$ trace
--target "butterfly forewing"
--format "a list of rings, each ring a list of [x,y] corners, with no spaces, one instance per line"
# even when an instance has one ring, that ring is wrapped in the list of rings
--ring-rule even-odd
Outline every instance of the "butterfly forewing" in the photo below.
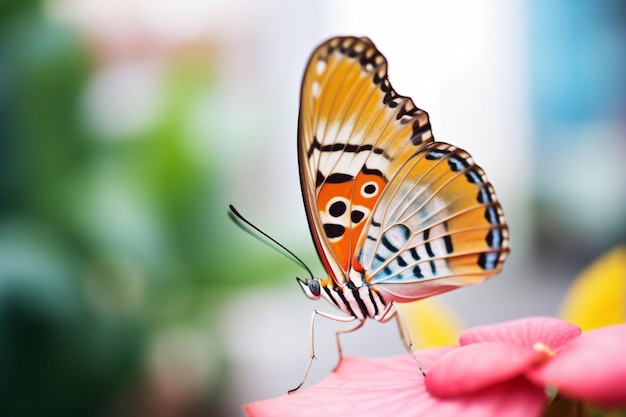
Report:
[[[315,50],[306,68],[302,85],[299,121],[299,133],[298,148],[301,180],[304,200],[310,227],[320,258],[335,281],[340,284],[344,283],[352,265],[358,242],[365,225],[371,224],[372,210],[389,182],[408,159],[420,148],[433,140],[427,113],[417,108],[409,98],[398,95],[391,87],[387,77],[387,62],[368,38],[343,37],[330,39]]]

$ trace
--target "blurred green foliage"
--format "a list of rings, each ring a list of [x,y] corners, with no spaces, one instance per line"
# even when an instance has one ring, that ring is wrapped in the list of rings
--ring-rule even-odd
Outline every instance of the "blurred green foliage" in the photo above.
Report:
[[[91,415],[104,413],[124,414],[118,403],[125,391],[142,392],[127,386],[142,379],[151,345],[161,330],[178,326],[189,327],[216,339],[220,308],[240,285],[261,282],[258,270],[287,271],[288,265],[279,256],[266,258],[236,246],[231,236],[238,233],[226,218],[226,204],[223,197],[224,174],[211,147],[220,137],[205,139],[206,154],[188,145],[187,118],[199,100],[212,94],[211,56],[184,55],[171,61],[164,77],[158,116],[146,129],[125,138],[111,138],[89,126],[85,121],[83,101],[87,84],[97,69],[87,44],[77,33],[46,18],[38,1],[4,1],[0,3],[0,415],[47,416]],[[224,355],[219,344],[213,344],[214,378],[224,378]],[[204,408],[209,410],[218,396],[208,391]]]

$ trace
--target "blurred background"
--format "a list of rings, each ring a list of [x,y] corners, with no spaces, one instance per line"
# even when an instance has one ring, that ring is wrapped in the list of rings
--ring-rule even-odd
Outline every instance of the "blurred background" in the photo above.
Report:
[[[308,1],[270,0],[7,0],[0,2],[0,416],[242,416],[241,404],[283,394],[298,383],[308,359],[310,314],[315,307],[329,312],[333,308],[306,300],[293,277],[307,275],[287,259],[241,231],[227,219],[227,205],[232,202],[243,214],[305,259],[317,275],[324,275],[310,238],[300,195],[296,155],[296,133],[300,80],[309,55],[320,42],[339,34],[368,35],[388,58],[392,86],[429,112],[436,138],[468,149],[488,174],[498,193],[512,231],[512,253],[502,274],[491,282],[438,297],[468,325],[495,322],[525,315],[556,314],[565,287],[588,262],[626,237],[626,5],[620,1],[385,1]],[[404,351],[395,325],[370,324],[343,339],[346,354],[393,355]],[[341,326],[319,320],[316,335],[317,356],[308,385],[327,375],[337,359],[333,332]]]

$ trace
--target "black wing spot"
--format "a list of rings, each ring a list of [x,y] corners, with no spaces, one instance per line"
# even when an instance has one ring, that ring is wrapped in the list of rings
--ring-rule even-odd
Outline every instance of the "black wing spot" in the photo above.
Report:
[[[357,224],[361,222],[365,215],[365,213],[359,210],[353,210],[351,213],[351,219],[352,223]]]
[[[372,182],[367,184],[363,187],[363,195],[366,196],[371,196],[376,194],[378,188],[376,184]]]
[[[325,179],[324,175],[318,170],[316,176],[316,187],[318,187],[322,185],[324,183]]]
[[[381,237],[381,242],[385,247],[388,250],[393,253],[397,252],[401,249],[397,247],[395,243],[390,240],[390,237],[397,241],[395,242],[401,245],[404,245],[408,239],[410,235],[410,230],[405,226],[401,224],[397,224],[390,229],[385,232]],[[397,233],[402,233],[401,240],[402,241],[398,241]]]
[[[362,173],[370,175],[375,175],[381,178],[386,182],[387,182],[387,180],[381,171],[377,169],[370,169],[365,166],[363,166],[363,167],[361,170]]]
[[[310,158],[315,150],[322,152],[335,152],[342,151],[350,153],[359,153],[365,151],[373,151],[374,153],[381,154],[384,152],[384,149],[374,147],[370,144],[360,145],[351,144],[347,143],[334,143],[323,145],[321,144],[316,136],[313,136],[313,142],[307,152],[307,157]]]
[[[421,269],[419,265],[417,265],[413,268],[413,272],[412,270],[414,276],[419,279],[420,278],[424,278],[423,273],[422,275]]]
[[[335,224],[327,223],[323,225],[323,226],[326,236],[330,239],[342,237],[345,232],[345,227],[341,225]]]
[[[353,177],[350,175],[342,173],[333,173],[326,178],[326,182],[329,183],[344,183],[353,180]]]
[[[383,234],[381,240],[382,243],[389,251],[394,253],[399,251],[399,247],[398,249],[392,242],[390,242],[385,234]]]
[[[334,201],[329,208],[329,214],[334,217],[336,217],[336,218],[341,216],[346,212],[347,208],[345,202],[341,201]]]
[[[423,233],[423,240],[425,241],[425,245],[426,251],[429,257],[433,258],[435,255],[433,250],[431,246],[431,242],[429,241],[430,235],[430,229],[426,229]]]

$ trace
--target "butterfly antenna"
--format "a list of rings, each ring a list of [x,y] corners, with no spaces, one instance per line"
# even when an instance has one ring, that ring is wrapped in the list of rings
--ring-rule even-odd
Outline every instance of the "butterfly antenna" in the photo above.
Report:
[[[282,249],[286,252],[285,256],[289,257],[293,261],[303,267],[309,274],[311,279],[314,279],[313,273],[307,265],[295,254],[285,246],[253,224],[237,211],[233,205],[229,203],[229,208],[230,210],[229,215],[233,221],[245,230],[250,232],[240,225],[241,221],[259,233],[267,239]],[[264,243],[268,243],[265,240]],[[290,257],[286,255],[290,255]]]

